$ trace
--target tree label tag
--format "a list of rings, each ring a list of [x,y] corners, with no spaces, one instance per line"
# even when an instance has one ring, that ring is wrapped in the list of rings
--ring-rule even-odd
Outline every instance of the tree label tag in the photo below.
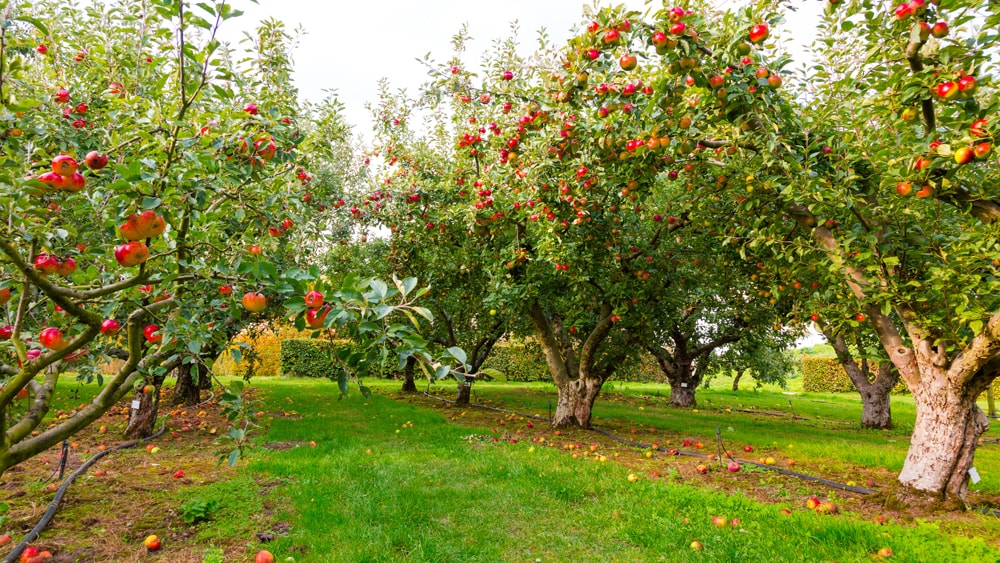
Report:
[[[681,386],[682,388],[686,388],[687,387],[687,383],[683,382],[682,381]]]
[[[968,472],[971,480],[972,484],[976,484],[980,482],[981,478],[976,468],[975,467],[971,467]]]
[[[140,407],[140,400],[133,400],[131,404],[131,408],[134,410],[138,410]]]

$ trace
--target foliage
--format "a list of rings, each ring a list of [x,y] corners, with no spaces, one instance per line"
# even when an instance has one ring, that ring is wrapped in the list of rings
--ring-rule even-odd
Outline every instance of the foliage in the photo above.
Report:
[[[282,376],[291,377],[334,378],[334,365],[330,355],[333,345],[328,342],[310,339],[285,339],[280,342],[280,369],[278,373]]]
[[[219,456],[218,461],[220,465],[224,462],[233,468],[249,446],[251,431],[258,426],[256,416],[258,402],[250,396],[249,390],[242,380],[237,380],[230,383],[228,387],[219,399],[224,414],[231,425],[230,431],[222,438],[232,444],[233,448],[228,454],[224,453]]]
[[[807,392],[833,393],[848,392],[858,392],[846,373],[843,367],[835,357],[801,354],[801,368],[803,380],[803,390]],[[891,393],[909,393],[903,383],[899,382]]]
[[[182,504],[180,508],[181,516],[182,520],[187,524],[192,525],[202,522],[210,521],[220,505],[219,501],[215,499],[191,499]]]
[[[249,366],[244,364],[250,363],[248,356],[249,350],[253,351],[255,365],[253,371],[253,376],[274,376],[279,374],[281,365],[280,352],[282,341],[291,338],[302,338],[308,334],[281,323],[267,323],[262,327],[250,327],[258,329],[252,331],[245,329],[235,336],[230,342],[230,346],[220,354],[213,364],[213,370],[216,375],[223,376],[245,375]],[[235,348],[240,361],[234,359]]]

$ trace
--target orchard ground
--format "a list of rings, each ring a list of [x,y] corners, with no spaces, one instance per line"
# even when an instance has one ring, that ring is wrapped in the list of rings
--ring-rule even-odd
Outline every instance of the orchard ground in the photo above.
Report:
[[[217,456],[230,449],[217,438],[229,429],[215,405],[173,411],[155,454],[142,447],[110,454],[72,485],[54,521],[36,544],[55,553],[55,561],[249,561],[261,547],[297,561],[428,561],[432,560],[531,561],[739,561],[869,561],[884,547],[899,561],[992,561],[1000,558],[1000,519],[975,512],[923,514],[889,511],[871,499],[744,465],[739,473],[697,458],[647,452],[585,430],[563,430],[557,435],[542,421],[473,408],[457,409],[421,394],[401,395],[398,381],[368,381],[376,393],[370,400],[355,393],[338,401],[336,386],[328,381],[257,378],[254,384],[263,426],[253,433],[254,447],[236,469],[216,465]],[[712,390],[699,390],[697,410],[665,408],[666,386],[610,383],[596,406],[596,426],[637,442],[694,451],[715,452],[717,427],[728,450],[739,459],[774,458],[776,465],[877,490],[891,486],[903,460],[915,416],[908,396],[893,396],[894,430],[887,432],[859,430],[860,403],[855,395],[820,395],[774,389],[726,391],[729,381],[717,379]],[[55,449],[9,472],[0,488],[0,532],[19,538],[41,517],[56,488],[43,481],[54,471],[60,453]],[[473,391],[473,402],[545,416],[554,392],[551,384],[479,383]],[[972,487],[971,503],[982,508],[1000,509],[1000,433],[995,428],[985,435],[974,464],[984,479]],[[97,450],[116,444],[127,418],[117,409],[75,438],[69,459],[69,471]],[[95,388],[66,379],[51,418],[90,400]],[[829,516],[808,510],[804,503],[812,496],[835,502],[841,513]],[[150,533],[163,537],[163,549],[147,554],[141,540]],[[451,399],[454,385],[436,385],[431,393]],[[714,516],[724,516],[727,526],[713,526]],[[698,463],[709,467],[707,475],[696,472]]]

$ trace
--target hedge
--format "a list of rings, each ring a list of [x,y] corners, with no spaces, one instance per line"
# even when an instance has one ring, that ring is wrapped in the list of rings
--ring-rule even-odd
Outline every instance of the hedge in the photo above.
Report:
[[[229,348],[220,354],[213,365],[213,371],[216,375],[225,376],[244,376],[250,365],[250,355],[246,353],[248,348],[237,345],[241,343],[251,347],[258,363],[252,366],[252,372],[254,376],[277,376],[280,371],[280,347],[283,340],[291,338],[301,338],[307,334],[287,325],[257,325],[250,331],[241,332],[232,341]],[[239,349],[240,362],[235,361],[231,352],[235,349]]]
[[[801,355],[801,370],[803,378],[803,391],[810,392],[830,393],[853,392],[857,391],[843,367],[834,357]],[[891,392],[895,394],[908,392],[901,379]]]
[[[534,339],[530,338],[513,338],[502,340],[496,344],[482,367],[498,370],[504,374],[509,381],[525,382],[534,381],[551,381],[541,348]],[[621,364],[616,370],[613,379],[617,381],[648,382],[665,382],[666,378],[651,355],[643,353],[640,357]]]
[[[329,342],[310,339],[287,339],[280,342],[280,362],[279,375],[287,377],[333,378],[335,372],[331,359],[331,351],[332,347]]]

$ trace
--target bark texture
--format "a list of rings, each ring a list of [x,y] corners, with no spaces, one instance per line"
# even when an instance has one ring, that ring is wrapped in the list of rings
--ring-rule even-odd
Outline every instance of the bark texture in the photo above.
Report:
[[[144,438],[153,435],[158,412],[159,394],[160,388],[157,384],[154,392],[149,394],[143,393],[141,389],[136,392],[133,399],[139,401],[139,409],[131,409],[128,426],[125,431],[125,436],[133,439]]]
[[[470,404],[471,394],[471,382],[459,382],[457,396],[454,404],[457,406],[467,406]]]
[[[736,334],[726,334],[704,343],[692,342],[692,336],[678,327],[669,333],[670,347],[666,347],[647,342],[644,346],[655,358],[662,373],[666,376],[671,388],[669,404],[677,407],[692,408],[696,406],[695,393],[703,378],[697,365],[710,355],[715,349],[738,340],[740,336]],[[737,390],[739,374],[734,382],[734,390]]]
[[[878,429],[888,429],[892,427],[890,395],[899,380],[899,373],[890,362],[880,362],[873,377],[869,361],[863,359],[859,361],[853,356],[842,334],[834,334],[827,328],[823,329],[824,334],[836,353],[838,360],[862,398],[863,408],[861,426],[865,428]],[[858,349],[863,348],[859,342]]]
[[[739,392],[739,382],[745,371],[741,369],[736,371],[736,374],[733,380],[732,385],[732,392]]]
[[[170,403],[175,406],[194,406],[201,402],[201,376],[196,382],[192,373],[191,364],[183,364],[175,370],[176,378],[176,383],[172,393]]]

